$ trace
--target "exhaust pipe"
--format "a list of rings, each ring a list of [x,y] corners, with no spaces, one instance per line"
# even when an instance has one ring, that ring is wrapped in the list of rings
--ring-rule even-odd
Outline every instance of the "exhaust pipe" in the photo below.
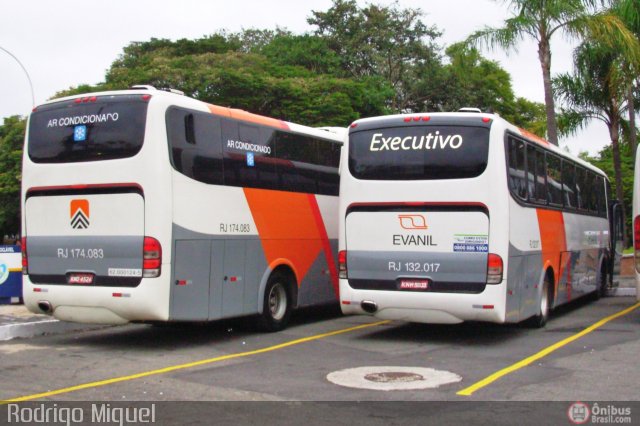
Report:
[[[51,306],[50,302],[46,301],[39,301],[38,304],[38,308],[46,314],[52,314],[53,310],[52,306]]]
[[[368,301],[364,300],[366,301],[362,301],[360,305],[363,310],[368,313],[372,314],[376,312],[378,308],[376,303],[372,301]]]

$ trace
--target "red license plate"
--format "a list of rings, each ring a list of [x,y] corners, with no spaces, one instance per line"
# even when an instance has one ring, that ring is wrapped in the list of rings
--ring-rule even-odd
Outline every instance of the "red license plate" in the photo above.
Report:
[[[429,286],[429,280],[423,279],[401,279],[398,287],[402,290],[410,290],[423,291],[428,290]]]
[[[86,273],[73,273],[69,275],[68,282],[70,284],[88,285],[93,283],[94,278],[94,274]]]

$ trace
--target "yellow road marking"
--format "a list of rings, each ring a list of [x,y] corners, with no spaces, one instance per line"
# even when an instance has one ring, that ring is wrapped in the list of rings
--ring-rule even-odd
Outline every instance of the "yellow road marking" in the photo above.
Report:
[[[358,330],[390,323],[391,321],[385,320],[361,325],[303,338],[290,341],[264,348],[245,352],[230,354],[208,359],[163,368],[134,374],[126,376],[117,377],[101,381],[92,382],[46,392],[24,396],[2,401],[0,401],[0,406],[12,402],[18,402],[31,400],[48,397],[112,384],[181,370],[233,359],[251,356],[265,353],[325,338]]]
[[[609,322],[627,314],[640,307],[640,302],[615,314],[607,317],[595,323],[582,331],[552,345],[527,358],[496,372],[489,376],[458,392],[457,395],[465,396],[469,396],[478,390],[487,386],[497,380],[511,373],[523,368],[578,339],[588,334]]]

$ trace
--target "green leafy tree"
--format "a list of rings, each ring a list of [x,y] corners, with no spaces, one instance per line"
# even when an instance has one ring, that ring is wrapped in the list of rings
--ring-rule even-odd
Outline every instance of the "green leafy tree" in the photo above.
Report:
[[[628,126],[625,126],[627,136],[631,147],[631,151],[635,157],[637,147],[636,106],[634,98],[638,96],[639,86],[638,75],[640,75],[640,66],[634,66],[631,61],[625,60],[623,65],[626,70],[625,72],[628,78],[627,100],[628,104]],[[622,20],[629,29],[640,39],[640,2],[637,0],[620,0],[615,2],[613,10]]]
[[[539,59],[543,78],[547,123],[547,135],[550,142],[558,146],[558,135],[551,72],[551,41],[553,36],[560,32],[569,37],[587,38],[604,42],[611,46],[630,52],[634,56],[638,57],[637,40],[618,17],[610,11],[599,11],[597,7],[606,1],[590,0],[499,0],[508,5],[513,12],[513,16],[505,21],[504,26],[499,28],[486,27],[473,33],[466,42],[477,44],[483,43],[492,48],[499,47],[509,50],[516,49],[518,43],[527,37],[537,41]]]
[[[355,0],[334,0],[332,7],[325,12],[313,11],[308,23],[317,27],[315,34],[326,39],[331,49],[336,52],[341,61],[341,67],[347,76],[358,79],[372,76],[379,77],[390,84],[394,91],[389,106],[392,111],[397,112],[410,110],[416,107],[412,97],[412,89],[422,67],[428,64],[440,65],[438,48],[433,41],[442,34],[433,26],[427,26],[422,20],[422,11],[418,9],[402,9],[395,3],[390,6],[369,5],[360,9]]]
[[[24,119],[18,116],[13,116],[4,119],[4,123],[0,127],[0,236],[11,235],[19,235],[21,226],[20,211],[21,169],[22,154],[26,123]]]
[[[544,105],[516,97],[513,91],[510,74],[500,67],[498,63],[484,58],[477,49],[464,43],[458,43],[448,47],[446,53],[449,58],[449,64],[444,67],[446,75],[446,90],[440,90],[443,92],[441,110],[454,111],[462,107],[477,107],[484,111],[489,111],[497,113],[517,126],[524,127],[540,136],[544,136]]]
[[[270,40],[264,45],[259,43],[248,49],[238,47],[244,35],[232,35],[233,43],[218,42],[215,49],[209,49],[210,38],[201,39],[205,46],[199,49],[197,40],[190,44],[179,40],[175,46],[166,41],[152,40],[147,43],[136,43],[125,48],[125,52],[108,70],[105,82],[90,88],[82,86],[57,95],[67,95],[90,91],[128,88],[136,84],[148,84],[160,88],[169,87],[184,91],[186,95],[211,103],[243,109],[255,113],[313,126],[327,125],[344,126],[364,115],[381,115],[387,112],[385,101],[393,94],[389,85],[380,78],[372,77],[355,80],[331,73],[336,63],[335,53],[327,50],[324,40],[311,36],[296,36],[283,32],[266,37]]]

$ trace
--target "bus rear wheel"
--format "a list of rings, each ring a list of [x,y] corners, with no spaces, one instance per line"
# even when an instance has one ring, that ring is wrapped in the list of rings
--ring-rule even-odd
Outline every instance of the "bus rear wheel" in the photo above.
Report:
[[[551,283],[547,274],[544,280],[542,289],[538,305],[538,314],[528,320],[528,325],[534,328],[543,328],[546,324],[549,317],[550,305],[550,296]]]
[[[290,318],[292,307],[292,303],[289,289],[290,281],[286,275],[281,273],[275,273],[270,276],[265,289],[262,312],[258,318],[258,327],[264,331],[273,332],[279,331],[285,328]]]

